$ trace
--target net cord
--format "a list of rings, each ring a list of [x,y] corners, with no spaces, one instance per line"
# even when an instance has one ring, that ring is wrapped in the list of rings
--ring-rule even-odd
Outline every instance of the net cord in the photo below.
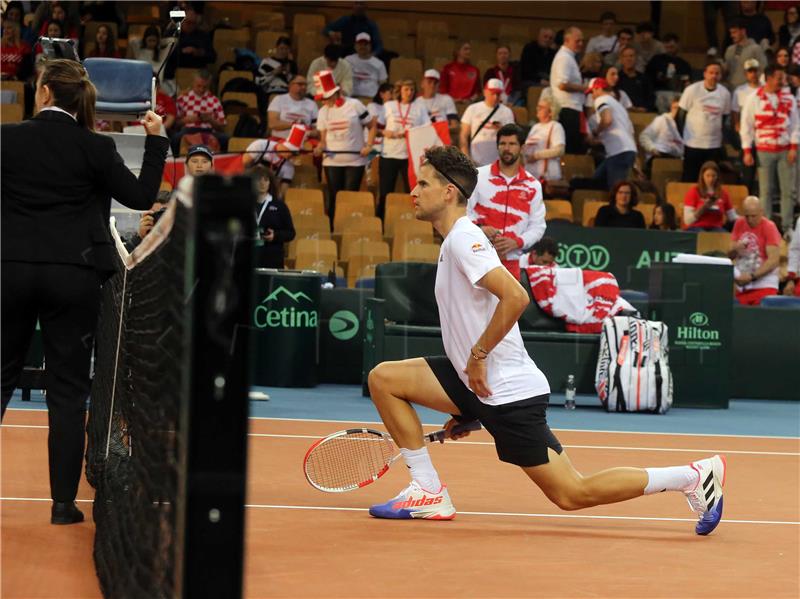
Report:
[[[110,444],[112,427],[112,423],[114,415],[115,397],[116,396],[118,368],[122,334],[126,292],[128,268],[123,270],[122,300],[120,303],[120,311],[117,340],[115,354],[114,373],[112,385],[110,406],[106,447],[105,454],[105,459],[108,460],[110,452]]]

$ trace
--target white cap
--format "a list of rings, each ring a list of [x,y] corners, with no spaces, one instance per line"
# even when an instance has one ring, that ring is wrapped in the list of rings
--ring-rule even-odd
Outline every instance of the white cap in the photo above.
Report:
[[[355,38],[355,42],[360,42],[362,41],[371,42],[371,37],[368,33],[364,32],[360,32],[362,33],[357,34]]]
[[[423,77],[425,78],[429,78],[439,80],[440,78],[440,73],[435,69],[427,69],[424,73]]]
[[[485,90],[499,93],[503,93],[504,89],[503,82],[499,79],[493,78],[488,80],[485,86]]]
[[[743,65],[743,69],[746,71],[752,69],[758,69],[760,65],[759,66],[759,61],[756,59],[750,58],[752,59],[745,60]]]

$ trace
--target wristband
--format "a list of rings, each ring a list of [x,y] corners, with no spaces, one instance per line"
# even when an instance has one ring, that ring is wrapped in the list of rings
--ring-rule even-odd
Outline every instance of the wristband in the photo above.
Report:
[[[473,359],[477,361],[485,361],[487,357],[485,354],[483,357],[477,356],[471,349],[470,354],[472,358]]]

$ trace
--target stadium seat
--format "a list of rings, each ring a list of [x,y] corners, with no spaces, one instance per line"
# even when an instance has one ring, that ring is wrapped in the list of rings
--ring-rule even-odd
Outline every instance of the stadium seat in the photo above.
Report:
[[[742,204],[745,198],[750,195],[749,190],[746,185],[723,185],[723,187],[728,193],[732,204],[737,213],[741,214],[742,208]]]
[[[563,173],[562,178],[568,181],[575,177],[586,178],[592,178],[596,169],[593,157],[589,155],[575,154],[565,154],[562,159],[562,163]]]
[[[295,57],[301,72],[307,72],[312,61],[323,54],[323,51],[328,42],[327,38],[323,37],[320,31],[307,31],[302,33],[295,33],[293,40],[293,46],[296,50]]]
[[[539,86],[532,86],[528,88],[527,95],[527,105],[528,111],[530,115],[535,115],[538,102],[540,96],[544,88]]]
[[[546,216],[546,220],[565,220],[572,222],[574,217],[573,214],[573,205],[567,200],[545,200]]]
[[[408,27],[408,20],[404,18],[378,17],[375,20],[379,28],[386,46],[386,38],[391,36],[402,37],[408,37],[409,32]]]
[[[591,190],[580,189],[573,191],[571,201],[573,208],[574,222],[578,224],[582,222],[583,209],[584,205],[587,201],[595,200],[607,202],[609,193],[607,191],[599,190]]]
[[[286,23],[284,14],[279,12],[255,12],[251,18],[252,24],[251,26],[253,30],[262,30],[281,31],[286,29]]]
[[[406,79],[410,79],[417,82],[422,78],[423,70],[423,65],[421,60],[414,58],[403,58],[399,57],[392,60],[390,64],[389,73],[389,81],[396,81]]]
[[[295,269],[315,270],[322,273],[326,273],[335,268],[337,259],[337,249],[336,244],[333,240],[303,239],[297,241]]]
[[[703,255],[713,252],[720,252],[727,254],[730,249],[731,243],[731,234],[727,232],[710,232],[702,231],[697,234],[696,254]]]
[[[375,201],[373,194],[368,191],[348,191],[342,190],[337,192],[336,197],[336,206],[338,207],[345,204],[357,206],[361,206],[367,209],[371,208],[374,215]]]
[[[344,233],[346,224],[349,226],[348,221],[353,218],[361,219],[370,218],[375,218],[374,207],[362,205],[345,203],[341,206],[337,204],[334,216],[334,233]]]
[[[507,43],[513,40],[515,40],[528,43],[532,38],[529,25],[526,23],[501,23],[498,28],[498,38],[501,43]],[[513,58],[517,59],[518,55],[511,54]]]
[[[260,138],[238,137],[232,137],[229,141],[228,148],[228,152],[244,152],[250,144],[259,139]]]
[[[649,227],[652,223],[654,210],[655,208],[655,203],[645,203],[639,202],[635,209],[642,213],[644,217],[646,227]]]
[[[384,218],[384,233],[387,238],[390,239],[394,237],[396,224],[401,221],[406,221],[415,220],[415,211],[413,206],[396,205],[386,206],[386,210]]]
[[[651,180],[661,198],[666,198],[666,186],[669,181],[680,181],[682,176],[683,162],[681,159],[673,158],[654,158],[651,164]]]
[[[529,113],[527,107],[517,106],[513,106],[512,109],[515,119],[516,124],[524,127],[529,125]]]
[[[418,240],[417,243],[426,243],[433,242],[433,226],[428,222],[422,221],[416,220],[402,220],[395,223],[394,234],[395,242],[401,238],[408,240]]]
[[[0,123],[5,124],[19,123],[23,120],[24,114],[24,108],[22,104],[4,104],[0,105]]]
[[[407,35],[387,35],[383,37],[384,47],[391,51],[396,52],[400,57],[409,58],[415,57],[416,49],[415,40]]]
[[[387,210],[390,206],[401,206],[406,208],[410,207],[413,208],[413,200],[410,194],[394,192],[391,192],[387,194],[385,201]]]
[[[603,206],[607,205],[608,201],[588,200],[583,204],[582,219],[582,225],[585,227],[589,227],[594,226],[594,221],[598,210]]]
[[[341,261],[348,261],[354,255],[362,255],[369,252],[364,252],[364,243],[384,243],[380,232],[372,231],[363,231],[353,230],[344,232],[341,237],[340,254]]]
[[[433,38],[445,39],[449,38],[450,33],[447,21],[430,20],[426,18],[418,20],[416,28],[417,55],[424,55],[424,44],[425,40]],[[449,52],[445,56],[449,57],[449,61],[453,59],[454,43],[451,43]]]
[[[218,93],[221,93],[227,83],[231,80],[237,78],[243,78],[253,82],[254,76],[251,71],[226,69],[219,72],[217,87]]]
[[[652,192],[638,192],[638,198],[639,204],[657,204],[657,195]]]
[[[298,13],[294,15],[292,27],[294,34],[301,34],[307,32],[321,32],[326,24],[325,18],[322,14],[308,13]]]
[[[800,310],[800,297],[775,295],[766,297],[762,301],[760,306],[764,307],[790,309]]]
[[[228,101],[235,101],[240,102],[245,105],[246,108],[258,109],[258,98],[254,92],[232,92],[228,91],[220,99],[223,104]],[[227,108],[228,112],[233,109]]]
[[[471,37],[471,61],[474,63],[484,60],[488,62],[491,67],[496,63],[496,56],[497,42],[485,41]],[[491,37],[491,33],[487,32],[486,38]],[[485,23],[482,28],[486,29],[487,25]]]
[[[441,56],[443,57],[452,56],[454,46],[454,42],[445,36],[431,36],[417,41],[417,47],[422,47],[422,55],[426,65],[433,64],[433,60],[437,57]]]
[[[440,250],[440,245],[433,243],[405,243],[398,246],[393,261],[421,262],[434,263],[438,261]]]
[[[313,189],[291,187],[287,190],[285,200],[288,204],[295,200],[309,200],[317,201],[322,205],[324,205],[324,198],[321,190]]]
[[[324,201],[321,190],[305,188],[288,188],[285,200],[293,218],[297,215],[309,215],[325,217],[326,216]]]
[[[295,174],[291,184],[298,188],[311,188],[319,190],[321,189],[321,184],[316,166],[312,164],[300,164],[295,166]]]
[[[96,110],[96,118],[110,120],[137,120],[155,105],[155,80],[151,63],[143,61],[106,58],[86,58],[83,64],[91,80],[97,89]]]
[[[293,223],[296,230],[302,229],[322,233],[327,233],[329,236],[324,238],[330,238],[330,222],[326,215],[310,214],[298,214],[297,216],[293,216]]]
[[[217,54],[215,65],[217,66],[235,60],[235,48],[251,48],[251,32],[249,27],[234,29],[225,29],[219,28],[214,31],[213,42],[213,47]]]
[[[666,201],[673,205],[676,211],[676,216],[681,223],[684,215],[683,214],[684,199],[687,193],[696,183],[689,182],[670,181],[666,186]]]
[[[348,263],[347,274],[348,286],[353,287],[357,279],[361,277],[361,273],[368,267],[374,267],[379,264],[384,263],[389,261],[388,246],[385,242],[381,242],[380,246],[369,243],[363,244],[363,249],[369,252],[350,256]]]
[[[270,51],[274,49],[277,39],[281,37],[290,37],[290,35],[287,31],[261,30],[255,34],[254,50],[258,56],[269,56]]]
[[[16,103],[24,106],[24,99],[25,83],[21,81],[3,80],[0,84],[0,89],[4,92],[13,92],[14,98],[13,100],[9,100],[8,103]],[[5,101],[5,94],[3,98]]]
[[[329,231],[320,230],[316,228],[304,228],[295,226],[296,235],[294,240],[293,240],[287,244],[287,258],[295,261],[297,253],[297,245],[300,240],[330,240],[331,236]]]

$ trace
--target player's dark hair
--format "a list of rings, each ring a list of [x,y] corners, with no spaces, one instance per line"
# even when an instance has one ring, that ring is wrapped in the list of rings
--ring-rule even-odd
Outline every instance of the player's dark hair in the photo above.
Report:
[[[382,83],[379,87],[377,92],[373,98],[373,102],[380,105],[384,104],[381,94],[387,91],[394,91],[394,85],[389,83]]]
[[[553,238],[548,236],[544,236],[531,247],[531,250],[536,252],[540,256],[547,253],[555,257],[558,253],[558,242]]]
[[[634,31],[630,28],[627,27],[620,29],[617,34],[617,36],[618,36],[624,33],[624,34],[629,35],[632,39],[634,36]]]
[[[458,203],[464,205],[472,194],[477,183],[478,172],[473,162],[455,146],[440,146],[427,149],[424,154],[426,163],[433,167],[441,182],[445,184],[453,184],[459,191]]]
[[[324,49],[323,53],[324,57],[330,60],[338,60],[342,58],[342,49],[340,45],[336,44],[328,44]]]
[[[779,71],[784,71],[785,73],[785,68],[777,64],[771,64],[766,67],[764,71],[764,75],[765,79],[769,78]]]
[[[496,142],[498,146],[502,137],[512,136],[512,135],[516,136],[520,145],[524,144],[526,137],[524,130],[518,125],[514,123],[511,123],[504,125],[497,131],[496,138]]]

